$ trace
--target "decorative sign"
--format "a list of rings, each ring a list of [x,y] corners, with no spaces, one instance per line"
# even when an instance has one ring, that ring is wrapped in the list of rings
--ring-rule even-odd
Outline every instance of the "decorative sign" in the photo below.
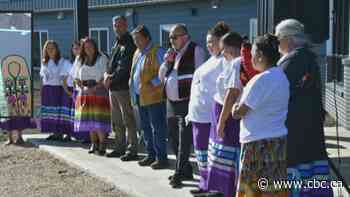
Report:
[[[2,91],[0,97],[3,101],[2,103],[6,102],[6,106],[2,106],[1,115],[2,117],[25,116],[32,116],[32,93],[30,69],[24,58],[20,56],[16,55],[11,55],[4,58],[1,63],[1,76],[2,82],[0,83]]]

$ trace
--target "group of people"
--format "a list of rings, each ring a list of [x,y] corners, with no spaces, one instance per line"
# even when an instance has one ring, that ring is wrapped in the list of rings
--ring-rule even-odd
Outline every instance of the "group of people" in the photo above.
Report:
[[[328,181],[329,169],[324,139],[320,73],[316,57],[304,32],[304,25],[295,19],[284,20],[277,25],[275,35],[267,34],[259,36],[252,45],[237,32],[233,32],[227,24],[219,22],[207,32],[206,41],[210,57],[207,59],[205,50],[192,41],[186,26],[179,23],[172,28],[169,35],[171,47],[167,51],[152,41],[151,34],[145,25],[139,25],[129,34],[127,20],[124,16],[113,17],[113,25],[117,38],[109,57],[98,50],[95,40],[87,38],[73,44],[71,61],[62,58],[56,41],[47,41],[43,50],[43,58],[40,74],[43,80],[42,94],[41,127],[42,132],[53,133],[47,140],[68,140],[72,137],[92,143],[89,152],[108,157],[119,157],[123,161],[138,160],[138,136],[144,140],[147,156],[137,163],[141,166],[150,166],[153,170],[168,168],[167,145],[169,141],[176,156],[176,168],[174,174],[169,177],[169,184],[174,188],[181,187],[184,180],[193,179],[193,169],[189,159],[193,143],[199,171],[200,181],[197,189],[190,192],[195,196],[264,197],[307,196],[328,197],[333,196],[332,189],[300,189],[276,188],[271,183],[263,190],[257,186],[259,179],[264,178],[270,182],[284,180],[313,180]],[[115,134],[116,146],[112,152],[106,154],[106,138],[112,130]],[[142,135],[138,135],[135,117],[139,117]],[[16,123],[6,130],[16,130]]]

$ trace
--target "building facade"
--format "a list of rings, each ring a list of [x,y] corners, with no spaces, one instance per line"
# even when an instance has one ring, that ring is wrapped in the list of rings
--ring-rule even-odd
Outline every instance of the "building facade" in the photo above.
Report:
[[[251,0],[136,0],[88,0],[89,8],[89,35],[97,41],[100,50],[108,54],[115,41],[115,36],[112,25],[112,17],[118,15],[124,15],[128,18],[130,31],[139,24],[144,24],[149,28],[154,42],[159,44],[166,48],[169,46],[168,39],[169,30],[175,23],[182,23],[187,25],[193,40],[205,47],[206,31],[218,21],[224,21],[230,25],[232,29],[253,39],[257,33],[257,0]],[[320,45],[317,50],[320,56],[325,110],[333,117],[338,117],[340,125],[350,130],[350,61],[347,57],[350,53],[349,47],[350,43],[350,18],[349,14],[350,6],[349,0],[329,0],[330,5],[329,14],[329,40],[325,43]],[[71,44],[74,40],[74,1],[70,0],[0,0],[0,11],[33,11],[34,31],[33,43],[34,47],[33,56],[33,66],[37,68],[40,66],[42,47],[47,39],[52,39],[58,41],[63,56],[69,57]]]
[[[108,54],[115,41],[115,36],[112,25],[112,17],[118,15],[125,15],[129,20],[130,31],[139,24],[145,24],[149,29],[152,35],[153,41],[167,48],[168,44],[168,36],[170,27],[177,23],[182,23],[187,25],[193,40],[205,47],[205,42],[207,30],[219,21],[224,21],[228,23],[233,30],[254,38],[256,21],[256,0],[192,0],[89,0],[89,35],[97,42],[100,49]],[[0,0],[0,11],[24,10],[33,11],[34,13],[33,63],[34,67],[40,66],[41,53],[44,42],[48,39],[56,40],[59,44],[63,56],[69,57],[71,44],[74,40],[74,1],[70,0]]]
[[[333,117],[338,119],[339,124],[349,130],[350,130],[350,63],[349,59],[350,53],[350,16],[349,12],[350,8],[350,0],[330,0],[329,19],[329,24],[330,32],[329,39],[326,44],[326,55],[324,61],[325,63],[323,68],[324,94],[324,102],[326,111]]]

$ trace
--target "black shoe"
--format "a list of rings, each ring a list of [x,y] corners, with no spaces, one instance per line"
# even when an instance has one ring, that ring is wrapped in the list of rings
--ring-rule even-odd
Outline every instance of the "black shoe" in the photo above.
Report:
[[[63,137],[62,141],[64,142],[68,142],[72,141],[71,137],[68,135],[67,135]]]
[[[15,144],[18,145],[24,145],[25,143],[25,142],[22,137],[20,137],[16,140]]]
[[[180,188],[182,185],[182,181],[178,175],[174,175],[170,181],[169,183],[172,187],[173,188]]]
[[[94,153],[99,149],[98,144],[93,143],[93,145],[92,143],[88,152],[89,154],[93,154]]]
[[[107,144],[105,143],[101,143],[99,144],[98,155],[101,156],[105,156],[106,152],[106,148]]]
[[[129,153],[128,153],[124,154],[124,155],[120,157],[121,161],[133,161],[138,159],[138,158],[137,154]]]
[[[179,174],[177,175],[182,181],[187,180],[193,180],[193,174]],[[172,175],[168,177],[168,180],[172,180],[172,179],[174,175]]]
[[[100,156],[105,156],[106,154],[106,150],[98,150],[97,154]]]
[[[150,166],[154,161],[155,163],[155,158],[149,157],[148,156],[138,162],[139,165],[142,166]]]
[[[112,152],[107,154],[106,156],[110,158],[118,158],[124,155],[126,153],[122,152],[120,152],[115,150],[113,151]]]
[[[169,165],[168,160],[157,160],[153,162],[150,166],[151,168],[155,170],[162,169],[166,169]]]
[[[203,194],[201,193],[205,193],[208,192],[199,188],[197,189],[190,190],[190,192],[192,195]]]
[[[62,136],[58,134],[54,134],[50,135],[50,136],[46,138],[46,140],[51,141],[57,141],[61,140]]]

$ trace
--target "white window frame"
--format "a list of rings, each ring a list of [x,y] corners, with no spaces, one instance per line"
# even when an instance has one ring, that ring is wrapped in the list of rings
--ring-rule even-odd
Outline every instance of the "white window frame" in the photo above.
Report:
[[[97,43],[99,48],[98,50],[101,51],[100,46],[100,35],[100,31],[107,31],[107,52],[109,55],[110,51],[110,40],[109,35],[110,37],[109,32],[109,28],[107,27],[92,27],[94,28],[89,28],[89,36],[91,39],[91,32],[94,31],[98,31],[98,38],[99,40],[96,40]]]
[[[166,31],[170,32],[171,28],[177,24],[161,24],[160,26],[160,30],[159,32],[160,38],[159,36],[160,40],[160,46],[163,46],[163,38],[162,31]]]
[[[255,38],[257,37],[258,31],[258,23],[257,18],[251,18],[249,21],[249,39],[251,43],[253,43]]]
[[[34,30],[34,33],[39,33],[39,38],[40,54],[40,59],[43,59],[43,53],[42,55],[43,51],[43,47],[45,43],[42,43],[42,33],[46,33],[47,35],[47,40],[49,40],[49,31],[47,30]],[[35,65],[39,67],[37,68],[40,68],[40,65]],[[34,67],[33,67],[34,69],[36,68]]]
[[[176,25],[175,23],[173,24],[161,24],[160,27],[159,36],[160,40],[159,44],[160,42],[160,46],[163,46],[163,38],[162,31],[166,31],[170,32],[171,28]],[[183,23],[178,23],[184,25],[186,24]]]

